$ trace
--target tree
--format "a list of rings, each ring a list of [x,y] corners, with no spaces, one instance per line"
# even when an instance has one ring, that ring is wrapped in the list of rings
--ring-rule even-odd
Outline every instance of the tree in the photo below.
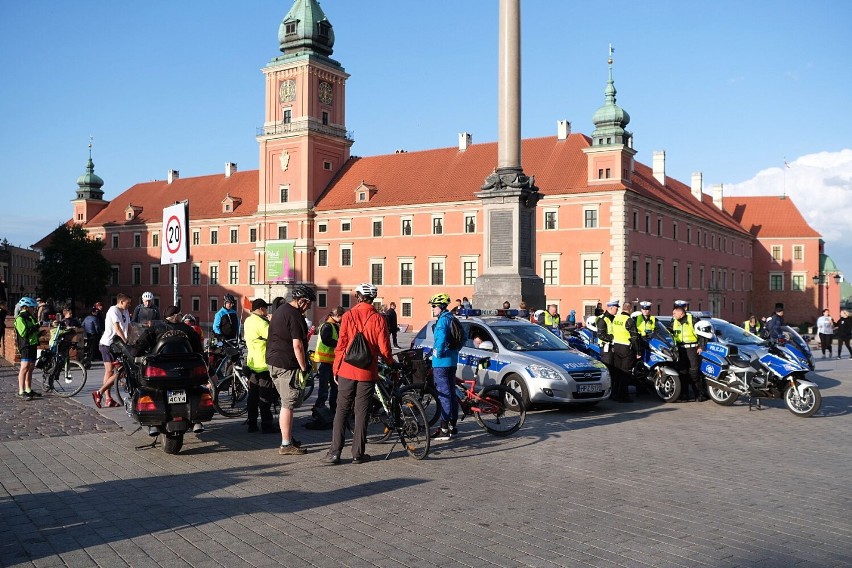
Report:
[[[87,230],[77,223],[72,226],[61,224],[51,235],[50,244],[44,248],[42,260],[38,264],[42,285],[42,295],[62,302],[68,299],[73,307],[79,299],[86,305],[90,305],[105,296],[111,270],[110,264],[102,254],[104,243],[98,239],[89,239]]]

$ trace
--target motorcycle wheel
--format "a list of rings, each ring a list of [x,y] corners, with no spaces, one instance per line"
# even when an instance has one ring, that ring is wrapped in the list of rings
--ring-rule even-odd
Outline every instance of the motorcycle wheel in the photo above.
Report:
[[[679,377],[675,377],[664,372],[660,369],[657,369],[654,379],[654,388],[656,393],[664,402],[669,403],[677,401],[680,396],[681,390],[681,382]]]
[[[717,387],[708,384],[707,390],[710,397],[715,403],[724,406],[730,406],[739,399],[739,394],[723,390]]]
[[[184,432],[169,434],[164,435],[163,448],[165,453],[173,455],[179,453],[182,447],[184,439]]]
[[[801,397],[796,388],[789,385],[784,394],[784,399],[789,411],[795,415],[801,417],[809,417],[815,414],[819,409],[821,405],[821,395],[818,389],[811,387],[806,387]]]

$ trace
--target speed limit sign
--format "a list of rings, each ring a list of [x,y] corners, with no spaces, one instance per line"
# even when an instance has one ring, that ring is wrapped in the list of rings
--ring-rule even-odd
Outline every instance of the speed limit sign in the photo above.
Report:
[[[188,255],[188,203],[179,203],[163,209],[163,229],[161,253],[161,264],[173,264],[186,262]]]

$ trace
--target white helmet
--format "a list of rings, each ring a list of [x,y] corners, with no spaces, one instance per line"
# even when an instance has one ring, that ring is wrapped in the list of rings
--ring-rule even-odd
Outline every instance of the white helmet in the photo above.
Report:
[[[713,339],[713,328],[711,322],[703,320],[696,323],[694,327],[695,333],[699,336],[709,339]]]
[[[145,301],[152,301],[154,298],[154,294],[149,291],[147,291],[142,294],[142,300]]]
[[[378,294],[377,287],[370,283],[362,283],[355,287],[355,291],[359,293],[365,297],[376,298]]]
[[[586,326],[592,328],[596,328],[597,320],[597,316],[591,315],[586,318]]]

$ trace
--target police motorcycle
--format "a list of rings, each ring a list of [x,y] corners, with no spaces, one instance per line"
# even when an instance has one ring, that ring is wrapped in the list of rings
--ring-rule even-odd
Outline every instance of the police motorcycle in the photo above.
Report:
[[[155,441],[137,448],[154,447],[162,435],[164,453],[177,454],[182,447],[185,433],[195,424],[211,420],[214,413],[213,397],[206,385],[208,380],[207,367],[204,356],[194,352],[184,332],[170,328],[162,320],[146,324],[131,324],[127,345],[117,337],[109,348],[120,364],[123,375],[116,383],[116,388],[125,389],[121,394],[128,416],[141,427],[146,427]]]
[[[677,367],[678,353],[674,338],[661,321],[656,320],[655,326],[651,332],[640,336],[640,342],[642,349],[642,357],[634,366],[632,371],[634,378],[649,385],[664,402],[669,403],[677,401],[681,392],[681,379]]]
[[[600,346],[597,339],[596,316],[588,316],[584,327],[576,327],[566,333],[565,340],[570,346],[590,356],[599,361],[601,360]]]
[[[700,370],[705,379],[710,398],[719,405],[730,406],[741,396],[748,396],[751,410],[751,399],[757,399],[757,407],[760,408],[760,398],[782,398],[790,412],[799,417],[810,417],[820,409],[821,395],[816,384],[805,379],[806,373],[810,370],[807,358],[798,348],[795,341],[788,341],[784,336],[774,343],[765,341],[743,329],[722,320],[701,320],[695,324],[695,332],[709,341],[702,351]]]

